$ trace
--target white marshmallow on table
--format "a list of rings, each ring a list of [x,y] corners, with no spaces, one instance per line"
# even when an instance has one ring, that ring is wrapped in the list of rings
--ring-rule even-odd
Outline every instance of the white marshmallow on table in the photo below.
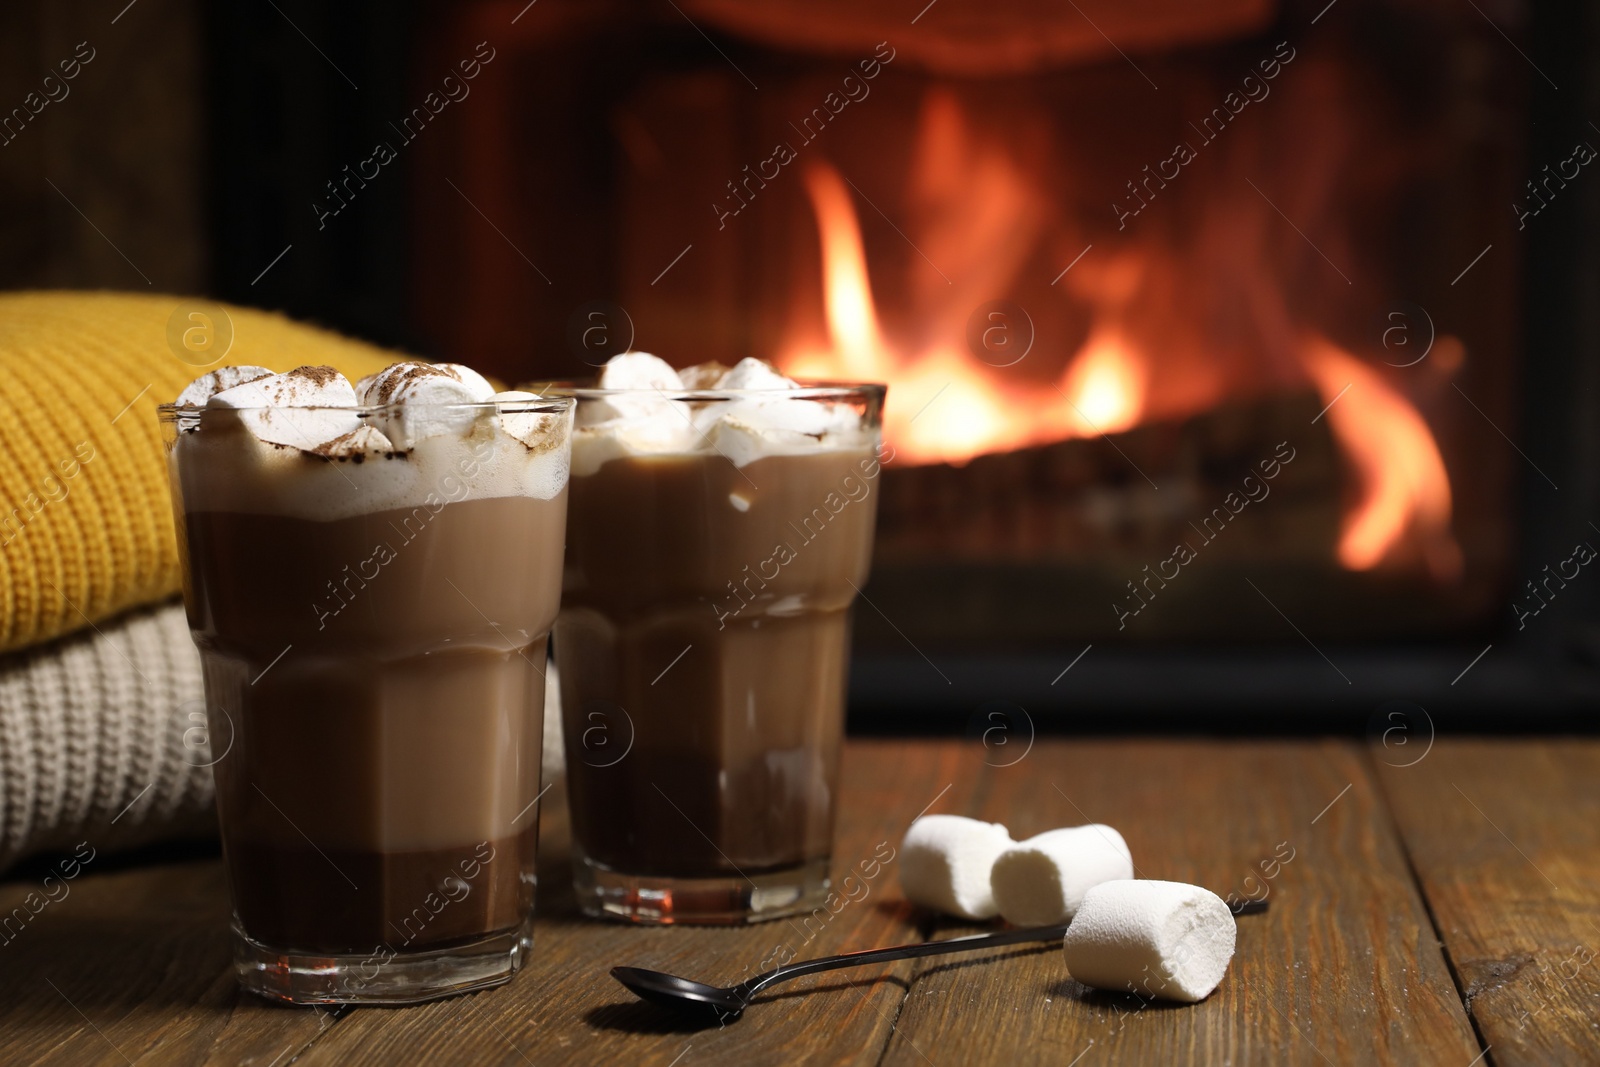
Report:
[[[303,367],[281,374],[272,374],[220,390],[208,398],[202,424],[231,412],[259,441],[313,451],[359,429],[362,424],[355,411],[357,396],[349,381],[331,367]]]
[[[992,893],[1001,917],[1018,926],[1052,925],[1068,921],[1076,913],[1086,892],[1102,882],[1135,877],[1131,854],[1121,834],[1108,825],[1094,824],[1047,831],[1012,846],[995,861],[991,875]]]
[[[274,373],[267,368],[249,365],[221,367],[196,379],[183,389],[175,400],[175,405],[181,407],[203,407],[213,395],[240,385],[270,376]]]
[[[1234,915],[1222,898],[1205,888],[1176,882],[1148,880],[1121,880],[1101,883],[1088,891],[1063,940],[1066,965],[1073,979],[1092,987],[1181,1002],[1198,1002],[1208,996],[1220,982],[1234,953],[1237,929]]]
[[[1013,842],[1005,826],[952,815],[929,815],[916,819],[906,833],[900,852],[900,879],[907,898],[914,903],[968,919],[986,920],[998,914],[990,886],[990,873],[995,860]]]

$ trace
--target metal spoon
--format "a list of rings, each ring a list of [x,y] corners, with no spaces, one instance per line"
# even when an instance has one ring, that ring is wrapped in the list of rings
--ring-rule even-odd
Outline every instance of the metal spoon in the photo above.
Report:
[[[640,998],[676,1011],[696,1015],[708,1021],[728,1022],[738,1018],[751,999],[765,988],[795,978],[826,971],[911,958],[977,950],[1014,944],[1051,941],[1063,938],[1069,923],[1044,927],[1024,928],[886,948],[856,951],[782,966],[730,987],[717,987],[658,971],[642,968],[621,966],[612,968],[611,975]],[[1231,907],[1236,916],[1267,911],[1266,899],[1255,901],[1239,901]]]
[[[650,969],[620,966],[612,968],[611,975],[640,998],[673,1010],[696,1015],[708,1021],[731,1021],[738,1018],[753,997],[763,989],[788,980],[820,972],[917,957],[963,952],[1016,944],[1060,940],[1069,926],[1063,924],[1045,927],[1017,929],[879,949],[863,950],[786,965],[763,973],[731,987],[717,987]]]

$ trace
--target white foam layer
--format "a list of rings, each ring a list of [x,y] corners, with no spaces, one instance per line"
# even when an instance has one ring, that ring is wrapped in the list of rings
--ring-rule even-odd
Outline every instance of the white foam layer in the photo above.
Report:
[[[765,457],[868,447],[872,435],[862,428],[859,414],[852,406],[783,395],[801,387],[765,362],[748,357],[726,371],[714,364],[704,364],[679,372],[649,353],[631,352],[612,357],[600,374],[600,388],[631,391],[581,400],[573,443],[573,475],[592,475],[609,460],[641,455],[720,454],[740,468]],[[670,394],[681,389],[745,391],[727,399],[673,399]]]
[[[176,442],[172,454],[185,509],[275,514],[325,521],[382,511],[470,499],[522,496],[551,500],[565,488],[570,472],[571,410],[555,413],[517,409],[543,405],[544,399],[528,393],[493,394],[488,382],[462,367],[442,375],[418,374],[415,364],[401,364],[362,382],[369,396],[387,395],[383,408],[357,407],[356,389],[330,368],[314,368],[252,380],[217,392]],[[496,406],[460,407],[462,390]],[[380,425],[407,442],[403,448]],[[448,394],[443,406],[430,398]]]
[[[1234,953],[1237,933],[1236,918],[1218,895],[1201,887],[1175,882],[1144,880],[1107,881],[1089,890],[1064,938],[1064,955],[1070,975],[1081,983],[1103,989],[1182,1002],[1197,1002],[1208,996],[1220,982]]]

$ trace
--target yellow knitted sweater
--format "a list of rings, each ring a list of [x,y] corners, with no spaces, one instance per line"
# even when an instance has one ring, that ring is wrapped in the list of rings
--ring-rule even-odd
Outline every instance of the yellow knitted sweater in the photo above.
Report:
[[[329,364],[355,379],[405,357],[267,312],[179,297],[109,293],[25,292],[0,295],[0,651],[19,648],[89,625],[127,608],[168,596],[181,586],[162,440],[154,408],[173,399],[186,383],[218,365],[255,364],[282,371],[301,365]],[[231,346],[217,353],[231,330]]]

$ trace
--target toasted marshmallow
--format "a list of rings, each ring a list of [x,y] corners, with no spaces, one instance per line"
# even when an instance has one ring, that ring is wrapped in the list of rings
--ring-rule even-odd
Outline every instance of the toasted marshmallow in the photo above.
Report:
[[[513,390],[494,394],[490,399],[498,405],[504,404],[514,409],[497,411],[501,431],[536,451],[559,444],[560,434],[556,432],[569,415],[565,413],[550,413],[514,410],[519,404],[539,404],[547,399],[535,393]]]
[[[206,403],[207,418],[229,411],[260,441],[312,452],[358,429],[362,424],[355,411],[356,397],[352,386],[334,367],[300,367],[289,372],[257,378],[214,393]]]
[[[1079,908],[1086,893],[1101,882],[1134,878],[1131,854],[1121,834],[1110,826],[1092,824],[1048,831],[1011,846],[996,859],[991,874],[991,889],[1000,914],[1009,922],[1022,926],[1059,924],[1070,920]]]
[[[364,454],[374,455],[393,452],[393,445],[383,434],[370,425],[364,424],[355,430],[320,446],[312,450],[318,455],[338,459],[345,459]]]
[[[223,367],[197,378],[181,391],[174,404],[180,407],[203,407],[211,397],[220,392],[270,376],[275,373],[266,368],[257,366],[244,365]]]
[[[1208,996],[1223,978],[1236,947],[1237,920],[1223,899],[1205,888],[1176,882],[1145,880],[1107,881],[1089,890],[1064,937],[1064,956],[1070,975],[1077,981],[1097,988],[1181,1002],[1198,1002]]]
[[[468,368],[451,365],[419,371],[417,364],[400,364],[362,381],[360,394],[373,402],[362,408],[356,388],[331,368],[304,367],[284,375],[254,376],[255,368],[232,368],[207,375],[184,390],[187,398],[201,397],[222,384],[197,415],[189,413],[172,458],[181,473],[185,503],[190,509],[289,515],[323,521],[428,504],[461,483],[476,497],[523,496],[550,500],[561,493],[569,478],[570,409],[550,414],[516,409],[544,399],[528,393],[504,393],[505,412],[489,404],[493,387]],[[441,394],[452,404],[482,404],[453,436],[442,433],[436,405]],[[409,434],[407,448],[387,436],[380,423]]]
[[[418,441],[434,436],[465,433],[483,413],[468,406],[486,403],[494,394],[494,388],[480,375],[461,364],[398,363],[363,381],[362,403],[371,406],[383,406],[384,410],[373,414],[373,422],[399,450],[410,450]]]
[[[1005,826],[952,815],[928,815],[915,820],[907,832],[901,848],[900,877],[907,898],[914,903],[949,914],[975,920],[991,919],[998,913],[990,885],[991,870],[997,857],[1013,843]]]
[[[466,403],[480,403],[486,401],[495,391],[492,385],[478,373],[465,365],[449,363],[434,364],[413,361],[393,364],[377,374],[362,378],[355,388],[361,404],[371,406],[405,403],[419,387],[437,386],[439,379],[454,382],[464,390],[462,394],[473,398]]]

